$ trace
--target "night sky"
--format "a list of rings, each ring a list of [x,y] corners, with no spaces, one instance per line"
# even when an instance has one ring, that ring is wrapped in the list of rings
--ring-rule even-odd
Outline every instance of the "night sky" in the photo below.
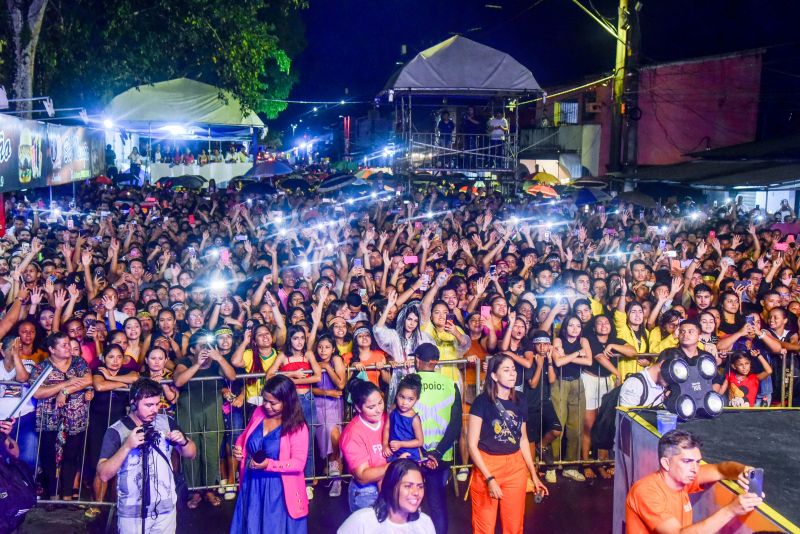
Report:
[[[509,53],[530,69],[542,87],[569,83],[587,76],[610,71],[613,67],[615,46],[613,38],[569,0],[310,0],[310,7],[302,15],[306,28],[307,48],[292,66],[301,77],[291,94],[291,99],[314,100],[371,100],[381,89],[401,59],[410,60],[419,52],[457,33]],[[797,28],[800,12],[800,2],[763,0],[645,0],[641,14],[643,62],[654,62],[675,60],[758,47],[773,47],[773,61],[766,62],[765,69],[780,72],[776,84],[783,77],[795,86],[800,78],[800,39]],[[339,107],[314,115],[308,106],[293,105],[277,119],[275,126],[284,127],[300,118],[311,128],[329,123],[343,112]],[[615,24],[617,2],[612,0],[594,0],[593,7]],[[408,54],[404,59],[400,57],[401,44],[407,44]]]

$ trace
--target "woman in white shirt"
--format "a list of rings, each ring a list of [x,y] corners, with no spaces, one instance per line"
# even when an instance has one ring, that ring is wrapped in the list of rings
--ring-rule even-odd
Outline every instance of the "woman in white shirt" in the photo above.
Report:
[[[407,459],[400,459],[391,463],[387,468],[377,500],[372,507],[363,508],[353,513],[338,529],[337,534],[385,534],[396,533],[419,534],[435,534],[435,529],[431,519],[428,515],[419,511],[424,497],[424,480],[420,468],[414,461]]]

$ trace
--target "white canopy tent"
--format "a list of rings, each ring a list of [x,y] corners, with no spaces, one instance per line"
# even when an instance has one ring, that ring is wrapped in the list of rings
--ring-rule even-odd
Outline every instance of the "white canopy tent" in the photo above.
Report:
[[[179,125],[185,128],[192,126],[203,128],[210,126],[223,126],[264,128],[265,125],[255,112],[243,110],[238,100],[229,92],[205,83],[185,78],[179,78],[172,80],[134,87],[116,96],[105,109],[104,116],[115,124],[131,130],[146,131],[150,129],[154,130],[166,125]]]
[[[536,92],[540,92],[541,88],[530,71],[508,54],[461,36],[454,36],[420,53],[392,77],[387,84],[384,91],[424,93],[507,95]]]
[[[209,84],[185,78],[180,78],[131,88],[113,98],[102,114],[105,121],[111,122],[106,131],[106,141],[117,154],[121,170],[127,161],[132,148],[140,146],[140,139],[146,137],[149,145],[162,139],[174,141],[207,141],[209,153],[213,142],[232,141],[247,141],[253,139],[260,129],[267,128],[255,112],[243,110],[240,101],[229,92]],[[205,166],[205,172],[213,174],[218,183],[224,183],[233,168],[230,164],[211,164]],[[168,165],[157,165],[145,158],[146,174],[153,170],[154,180],[161,175],[170,175],[174,170]],[[237,172],[243,173],[250,164],[237,167]],[[124,130],[125,135],[116,135]],[[193,174],[200,174],[195,168]]]

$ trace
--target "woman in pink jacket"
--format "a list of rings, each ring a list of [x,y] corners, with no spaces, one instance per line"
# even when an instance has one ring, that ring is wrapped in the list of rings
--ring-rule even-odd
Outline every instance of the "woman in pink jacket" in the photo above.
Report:
[[[240,461],[240,490],[230,530],[231,534],[307,534],[308,501],[303,474],[308,452],[308,430],[294,385],[290,379],[282,375],[275,375],[267,381],[262,392],[264,403],[255,410],[243,434],[238,438],[233,451],[234,457]]]

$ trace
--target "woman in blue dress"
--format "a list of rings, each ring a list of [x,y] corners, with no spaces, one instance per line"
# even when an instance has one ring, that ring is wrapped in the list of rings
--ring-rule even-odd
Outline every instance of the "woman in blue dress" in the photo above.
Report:
[[[233,451],[234,457],[240,461],[240,489],[230,530],[231,534],[307,534],[308,501],[303,474],[308,452],[308,428],[304,420],[299,400],[293,382],[283,375],[275,375],[267,381],[262,392],[264,403],[255,410],[243,434],[238,438]]]

